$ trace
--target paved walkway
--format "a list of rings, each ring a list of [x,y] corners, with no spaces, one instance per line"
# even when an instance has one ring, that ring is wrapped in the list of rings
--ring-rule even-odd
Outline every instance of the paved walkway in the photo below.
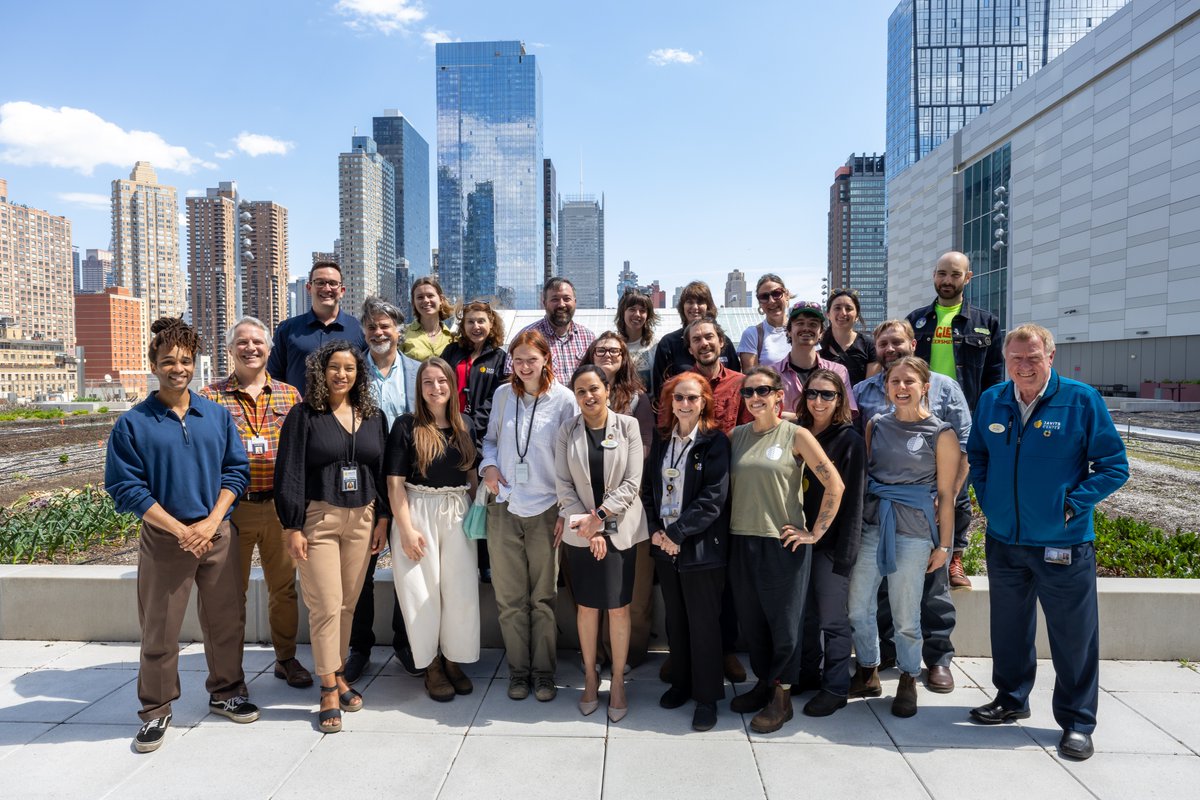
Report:
[[[584,719],[576,709],[582,675],[575,655],[560,653],[561,692],[554,703],[511,702],[500,652],[489,650],[473,669],[475,693],[438,705],[393,662],[375,664],[361,683],[365,710],[345,716],[345,732],[324,737],[314,730],[316,690],[294,690],[272,676],[270,650],[248,647],[245,661],[253,699],[264,708],[261,720],[245,726],[206,713],[203,654],[198,644],[184,647],[180,660],[183,690],[166,743],[156,754],[139,755],[130,747],[136,724],[136,644],[0,641],[0,796],[8,798],[318,798],[461,798],[534,800],[660,798],[918,798],[1194,798],[1200,796],[1200,673],[1176,662],[1106,662],[1102,665],[1100,715],[1095,757],[1084,763],[1063,761],[1053,751],[1059,734],[1048,709],[1053,676],[1048,662],[1040,671],[1030,721],[986,729],[967,722],[967,710],[990,697],[990,661],[961,658],[954,667],[959,689],[947,696],[920,691],[920,713],[905,721],[888,713],[897,672],[884,673],[885,698],[853,703],[830,718],[814,720],[800,714],[776,735],[757,736],[724,703],[717,729],[701,735],[690,731],[690,707],[669,712],[659,708],[658,655],[629,676],[630,713],[620,724],[609,724],[602,710]]]

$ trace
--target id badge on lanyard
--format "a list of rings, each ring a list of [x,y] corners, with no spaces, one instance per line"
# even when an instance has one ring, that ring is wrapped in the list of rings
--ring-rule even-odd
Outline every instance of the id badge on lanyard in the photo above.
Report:
[[[525,484],[529,482],[530,478],[530,469],[529,464],[523,461],[519,461],[515,466],[515,472],[513,482],[516,484]]]
[[[359,491],[359,478],[358,465],[351,463],[344,463],[340,468],[340,477],[341,491],[344,493],[353,493]]]

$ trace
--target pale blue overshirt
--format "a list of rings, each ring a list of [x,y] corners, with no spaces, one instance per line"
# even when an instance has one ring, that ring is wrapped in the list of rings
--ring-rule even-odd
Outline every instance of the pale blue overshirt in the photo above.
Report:
[[[385,377],[370,354],[366,359],[370,375],[371,388],[375,400],[385,415],[389,432],[396,419],[403,414],[412,412],[412,405],[416,392],[416,373],[420,363],[398,352],[387,376]]]

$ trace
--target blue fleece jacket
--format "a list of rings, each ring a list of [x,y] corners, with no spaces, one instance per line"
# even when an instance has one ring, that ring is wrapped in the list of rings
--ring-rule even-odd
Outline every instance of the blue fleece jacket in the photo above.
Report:
[[[1006,543],[1036,546],[1066,547],[1094,540],[1093,507],[1122,486],[1130,475],[1124,446],[1100,395],[1090,387],[1052,372],[1046,390],[1027,421],[1023,425],[1012,380],[984,391],[977,407],[968,444],[971,483],[988,522],[988,535]]]
[[[142,516],[156,502],[178,521],[189,522],[206,517],[215,507],[221,489],[228,489],[240,498],[249,483],[249,465],[244,446],[231,415],[224,407],[191,391],[189,408],[182,420],[152,394],[118,418],[109,439],[105,468],[105,487],[113,499],[117,511]]]

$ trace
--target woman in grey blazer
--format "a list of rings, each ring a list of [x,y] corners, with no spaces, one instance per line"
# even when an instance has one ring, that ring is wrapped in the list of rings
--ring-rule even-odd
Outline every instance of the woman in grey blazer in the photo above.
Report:
[[[575,371],[570,384],[581,414],[563,424],[558,433],[555,452],[556,485],[561,515],[568,520],[560,540],[568,545],[567,555],[577,607],[577,623],[584,665],[585,687],[579,706],[585,716],[598,709],[600,680],[595,667],[600,610],[607,610],[612,643],[612,674],[608,710],[609,719],[616,723],[626,715],[627,707],[623,677],[628,652],[631,626],[629,612],[634,583],[635,545],[648,539],[647,523],[639,495],[643,464],[643,450],[638,422],[632,417],[616,413],[608,409],[609,381],[605,371],[594,365],[583,365]]]

